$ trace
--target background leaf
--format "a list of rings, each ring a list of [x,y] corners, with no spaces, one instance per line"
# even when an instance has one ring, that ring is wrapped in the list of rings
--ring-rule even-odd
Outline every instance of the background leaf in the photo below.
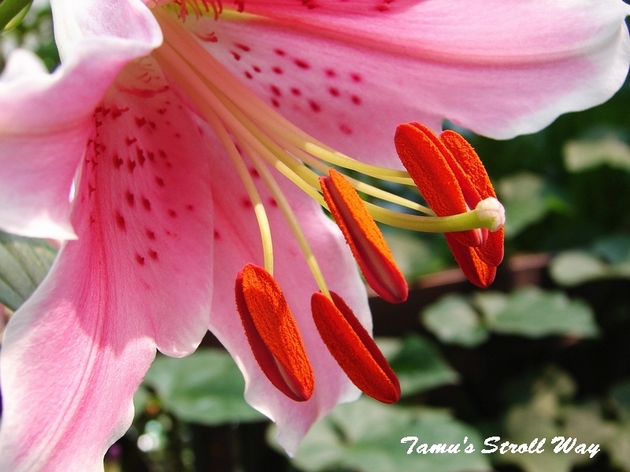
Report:
[[[42,240],[21,237],[0,232],[0,302],[13,310],[17,309],[33,292],[46,275],[56,255],[56,249],[50,244]]]
[[[152,365],[145,378],[145,384],[157,391],[163,407],[185,421],[206,424],[218,424],[230,422],[261,421],[265,417],[248,405],[243,398],[244,381],[236,364],[227,352],[219,349],[198,349],[194,354],[180,359],[159,356]]]
[[[483,442],[478,432],[471,427],[456,420],[447,412],[435,409],[406,407],[392,408],[363,397],[354,403],[339,405],[326,417],[316,423],[303,441],[293,462],[300,470],[311,471],[349,469],[355,471],[376,472],[399,472],[403,471],[426,472],[478,472],[490,470],[487,458],[479,453]],[[457,454],[430,454],[406,453],[412,443],[401,443],[401,439],[408,436],[418,436],[417,448],[421,443],[434,444],[461,444],[467,437],[467,444],[475,444],[476,452],[469,454],[462,452],[465,445],[461,446]]]

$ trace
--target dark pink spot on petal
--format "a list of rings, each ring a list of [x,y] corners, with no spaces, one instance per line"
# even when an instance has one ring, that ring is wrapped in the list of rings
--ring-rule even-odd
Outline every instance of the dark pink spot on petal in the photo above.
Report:
[[[252,69],[257,73],[261,73],[261,68],[257,66],[253,66]]]
[[[177,217],[177,213],[173,210],[172,209],[168,209],[167,212],[168,215],[173,218]]]
[[[278,100],[274,98],[271,98],[271,102],[274,107],[279,108],[280,106],[280,104]]]
[[[142,196],[141,202],[142,200],[142,205],[145,210],[150,211],[151,209],[151,204],[149,200],[147,198],[143,197]]]
[[[269,203],[271,207],[278,207],[278,204],[275,198],[271,197],[270,199],[269,197]]]
[[[145,234],[150,240],[154,240],[156,239],[155,234],[154,232],[148,229],[147,229]]]
[[[165,185],[165,184],[163,180],[161,177],[156,177],[155,180],[156,184],[161,187],[164,187]]]
[[[140,165],[142,167],[146,159],[145,158],[143,149],[137,148],[136,151],[137,158]]]
[[[115,155],[113,159],[114,166],[118,169],[120,168],[124,161],[121,159],[116,155]]]
[[[194,206],[190,204],[188,204],[185,206],[186,210],[191,211],[195,210],[194,209]]]
[[[140,128],[140,127],[144,126],[147,122],[145,118],[143,117],[140,118],[136,117],[134,118],[136,126]]]
[[[284,50],[280,49],[274,49],[274,52],[279,56],[285,56],[286,54]]]
[[[331,95],[335,97],[337,97],[341,94],[340,93],[338,89],[334,87],[330,87],[328,90]]]
[[[136,137],[132,138],[127,137],[126,139],[125,137],[125,143],[129,146],[137,141]]]
[[[151,259],[156,260],[158,260],[158,254],[157,252],[153,250],[149,250],[148,253]]]
[[[273,94],[279,97],[282,95],[280,90],[277,86],[273,85],[271,85],[270,88]]]
[[[252,49],[248,46],[241,43],[234,43],[235,46],[243,51],[248,52]]]
[[[291,93],[295,96],[301,96],[301,92],[299,88],[294,87],[292,88],[291,89]]]
[[[336,77],[337,74],[336,73],[333,69],[326,69],[325,72],[326,76],[329,77]]]
[[[362,81],[362,76],[357,73],[352,73],[351,76],[350,76],[353,81],[358,83]]]
[[[351,98],[352,102],[356,105],[360,105],[362,102],[360,98],[356,95],[352,95]]]
[[[320,112],[321,110],[321,106],[316,102],[312,100],[309,100],[309,105],[312,111],[315,112]]]
[[[345,124],[341,124],[339,127],[340,131],[345,134],[348,135],[352,134],[352,130],[349,126]]]
[[[245,208],[252,208],[252,203],[249,197],[243,197],[241,200],[241,205]]]
[[[126,223],[124,218],[118,210],[115,215],[116,224],[118,228],[122,231],[126,231]]]
[[[232,55],[235,60],[239,61],[241,58],[240,54],[237,53],[233,51],[230,51]]]
[[[130,173],[134,173],[133,172],[136,166],[136,162],[131,160],[132,159],[128,159],[127,164],[128,169]]]
[[[245,71],[244,74],[248,79],[252,79],[253,77],[253,76],[249,71]]]
[[[145,258],[141,256],[137,253],[135,255],[135,259],[138,264],[142,266],[145,264]]]
[[[295,59],[294,62],[297,66],[303,69],[309,69],[310,67],[310,66],[306,61],[299,59]]]
[[[283,74],[283,72],[282,68],[275,66],[272,69],[273,72],[277,74]]]
[[[134,207],[135,205],[135,198],[133,194],[128,189],[125,194],[125,198],[127,202],[130,207]]]

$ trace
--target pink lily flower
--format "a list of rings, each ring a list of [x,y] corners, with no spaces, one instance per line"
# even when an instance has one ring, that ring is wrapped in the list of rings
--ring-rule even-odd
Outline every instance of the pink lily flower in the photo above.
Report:
[[[218,0],[51,0],[62,65],[51,75],[28,52],[15,52],[0,79],[0,229],[18,234],[66,240],[46,280],[10,320],[2,347],[0,370],[4,406],[0,439],[0,471],[100,471],[104,453],[128,428],[132,419],[132,397],[157,352],[182,357],[194,351],[209,328],[233,356],[246,378],[246,400],[278,424],[281,444],[292,454],[312,423],[339,403],[358,398],[358,386],[385,401],[394,401],[401,392],[370,342],[371,322],[364,285],[341,232],[323,213],[319,173],[326,175],[331,164],[373,176],[406,181],[391,140],[397,124],[417,120],[438,131],[444,116],[479,133],[504,138],[541,129],[561,113],[603,103],[621,86],[628,69],[630,47],[624,21],[630,7],[619,0],[572,0],[563,2],[486,0],[474,2],[411,0],[264,2],[256,0],[223,5]],[[283,335],[264,327],[263,305],[282,304]],[[401,298],[401,281],[382,283]],[[343,330],[350,348],[336,342],[335,330]],[[365,359],[368,370],[352,365],[352,358]],[[372,374],[384,390],[369,391]],[[382,221],[389,216],[372,208],[371,214]],[[291,353],[299,353],[300,365],[293,368]],[[282,342],[299,337],[286,352]]]

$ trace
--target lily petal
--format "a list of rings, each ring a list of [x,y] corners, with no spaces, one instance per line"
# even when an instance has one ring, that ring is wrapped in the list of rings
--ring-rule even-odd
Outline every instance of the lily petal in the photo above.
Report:
[[[151,30],[145,27],[145,34],[128,35],[128,38],[113,36],[91,37],[76,45],[65,64],[52,74],[45,73],[43,67],[35,66],[33,56],[21,51],[12,55],[7,66],[7,70],[0,79],[0,141],[0,165],[4,171],[0,174],[0,226],[3,230],[27,236],[60,239],[74,239],[75,235],[69,221],[72,182],[87,141],[93,110],[117,75],[130,60],[148,53],[162,41],[159,28]],[[61,6],[74,6],[82,2],[61,2]],[[55,19],[60,21],[66,16],[56,15]]]
[[[251,203],[241,183],[230,167],[225,165],[219,158],[211,162],[213,175],[223,186],[215,189],[215,271],[213,304],[210,328],[236,361],[243,373],[246,383],[245,397],[249,404],[263,413],[278,425],[278,441],[290,454],[294,454],[301,439],[316,420],[326,414],[338,403],[355,400],[360,393],[332,357],[317,333],[311,314],[310,303],[311,296],[318,288],[282,215],[264,186],[260,184],[259,189],[270,220],[274,245],[274,277],[282,289],[297,324],[315,376],[315,388],[312,396],[307,402],[295,402],[276,389],[262,372],[254,357],[235,308],[233,280],[240,269],[249,261],[262,266],[261,244],[256,221],[251,208]],[[340,231],[315,202],[298,189],[278,178],[278,182],[291,204],[320,264],[328,286],[343,297],[366,329],[371,333],[371,320],[365,287]],[[221,188],[230,188],[228,193]],[[259,184],[260,178],[254,177]]]
[[[468,2],[447,2],[411,0],[391,2],[356,1],[344,3],[322,0],[274,3],[253,0],[245,3],[246,22],[234,13],[235,22],[209,19],[187,22],[207,49],[253,90],[295,124],[335,148],[362,160],[391,164],[397,162],[390,146],[390,132],[399,123],[419,121],[438,131],[444,118],[482,134],[497,138],[506,138],[544,128],[561,113],[588,108],[606,100],[624,83],[630,57],[630,44],[624,20],[630,7],[619,0],[572,0],[568,2],[535,1],[510,3],[499,0]]]
[[[212,296],[212,203],[207,152],[200,148],[201,135],[193,119],[156,71],[146,62],[129,64],[92,116],[91,138],[82,162],[71,219],[79,240],[65,243],[49,275],[30,300],[13,316],[6,330],[1,367],[4,406],[0,448],[0,470],[100,471],[107,447],[128,429],[132,416],[131,400],[157,349],[172,356],[191,354],[206,333]],[[135,87],[134,77],[148,78],[152,79]]]

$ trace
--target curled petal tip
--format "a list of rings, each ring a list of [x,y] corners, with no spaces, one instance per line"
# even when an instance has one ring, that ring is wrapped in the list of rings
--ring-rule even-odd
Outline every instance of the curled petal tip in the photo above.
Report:
[[[302,339],[293,316],[279,286],[275,280],[266,270],[248,263],[237,275],[235,290],[237,308],[249,343],[255,358],[261,369],[274,386],[288,397],[296,401],[308,401],[314,390],[314,374],[303,345]]]
[[[332,300],[320,293],[314,293],[311,299],[311,307],[315,323],[322,339],[332,355],[351,381],[361,390],[368,395],[384,403],[394,403],[399,400],[401,393],[398,379],[370,335],[361,324],[342,298],[331,292]]]
[[[390,303],[400,303],[406,301],[408,294],[408,286],[403,274],[398,267],[390,250],[380,230],[366,208],[364,203],[350,183],[337,171],[331,168],[329,177],[320,177],[321,188],[327,204],[337,224],[343,233],[367,283],[377,294]]]

